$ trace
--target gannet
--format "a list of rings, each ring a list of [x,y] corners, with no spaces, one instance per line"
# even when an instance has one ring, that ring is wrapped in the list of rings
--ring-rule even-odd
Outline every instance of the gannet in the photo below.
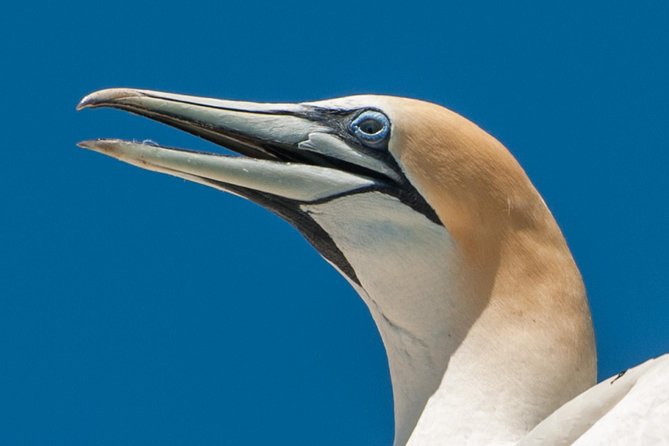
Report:
[[[252,200],[290,222],[351,285],[366,303],[386,348],[393,389],[396,446],[461,445],[648,444],[654,440],[669,442],[669,356],[660,357],[594,386],[596,379],[596,351],[590,312],[582,279],[565,240],[549,209],[517,161],[501,143],[467,119],[439,105],[406,98],[366,95],[295,104],[254,103],[204,98],[146,90],[106,89],[85,96],[77,108],[111,107],[142,115],[183,130],[238,152],[241,156],[227,156],[114,139],[86,140],[78,145],[140,167],[190,180]]]

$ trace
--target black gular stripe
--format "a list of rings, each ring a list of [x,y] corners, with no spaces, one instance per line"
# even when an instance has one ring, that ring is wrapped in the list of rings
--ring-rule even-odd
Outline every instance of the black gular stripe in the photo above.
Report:
[[[201,177],[200,179],[214,187],[237,194],[259,205],[285,220],[298,230],[313,247],[325,258],[332,263],[353,282],[360,286],[362,286],[353,267],[328,233],[307,213],[301,209],[299,205],[307,203],[281,197],[270,193],[262,192]],[[405,195],[400,197],[396,194],[389,194],[389,190],[372,186],[327,197],[323,199],[307,202],[311,204],[318,204],[328,202],[344,196],[360,193],[366,193],[376,191],[397,197],[403,203],[424,215],[431,221],[439,226],[443,225],[434,211],[417,192],[412,196],[412,191],[406,191]]]
[[[257,191],[201,177],[201,180],[215,187],[235,193],[269,210],[288,222],[299,231],[314,248],[325,258],[335,265],[352,281],[360,286],[360,282],[353,268],[341,251],[336,245],[328,233],[322,228],[305,212],[299,208],[300,202],[290,200],[271,194]]]
[[[329,202],[341,197],[351,195],[355,193],[377,191],[396,198],[406,206],[423,215],[434,224],[445,227],[434,210],[409,182],[405,187],[401,189],[382,185],[366,187],[366,188],[353,191],[348,191],[328,196],[320,199],[309,201],[308,204],[320,204]]]

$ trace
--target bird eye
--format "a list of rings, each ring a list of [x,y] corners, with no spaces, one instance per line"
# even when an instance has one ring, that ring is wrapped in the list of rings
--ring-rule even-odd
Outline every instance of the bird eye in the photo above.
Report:
[[[380,112],[368,110],[360,114],[351,124],[351,131],[366,144],[373,146],[378,145],[385,140],[389,133],[390,127],[390,123],[387,117]]]

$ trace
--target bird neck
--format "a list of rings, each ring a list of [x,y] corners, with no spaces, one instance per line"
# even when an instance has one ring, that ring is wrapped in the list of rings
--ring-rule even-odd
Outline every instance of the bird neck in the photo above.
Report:
[[[393,387],[396,446],[442,444],[445,437],[452,443],[502,444],[514,442],[556,408],[594,383],[595,372],[594,345],[589,313],[579,273],[552,217],[548,219],[555,227],[490,235],[484,256],[470,255],[484,247],[464,246],[446,230],[390,196],[375,192],[344,197],[312,208],[312,216],[329,234],[355,270],[359,283],[352,283],[369,308],[382,337],[387,354]],[[547,237],[544,230],[557,231],[558,237]]]
[[[542,231],[527,230],[520,233],[511,233],[498,240],[496,260],[486,264],[472,264],[457,250],[453,252],[459,264],[458,276],[453,278],[447,293],[454,310],[442,320],[445,326],[456,327],[449,340],[436,335],[431,341],[436,347],[447,346],[448,354],[442,378],[437,388],[427,401],[408,443],[415,446],[441,445],[446,438],[453,444],[515,444],[539,422],[562,405],[594,384],[596,376],[596,356],[590,315],[580,275],[561,236],[553,240]],[[457,346],[448,341],[454,338],[459,340]]]

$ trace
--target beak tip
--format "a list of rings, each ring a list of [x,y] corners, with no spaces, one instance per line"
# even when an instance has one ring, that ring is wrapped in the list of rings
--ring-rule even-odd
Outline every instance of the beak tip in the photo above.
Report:
[[[91,140],[85,140],[87,141],[83,141],[76,143],[77,147],[85,149],[91,149],[92,147],[95,143],[95,141]]]
[[[125,99],[140,97],[144,95],[140,90],[136,90],[124,88],[111,88],[96,91],[84,97],[76,106],[76,110],[80,111],[85,108],[92,108],[104,106],[122,102]]]
[[[81,148],[110,155],[117,153],[124,142],[119,140],[111,139],[97,139],[93,140],[87,140],[76,143],[78,147]]]
[[[81,110],[90,106],[90,95],[88,95],[81,99],[79,103],[76,106],[76,111],[81,111]]]

